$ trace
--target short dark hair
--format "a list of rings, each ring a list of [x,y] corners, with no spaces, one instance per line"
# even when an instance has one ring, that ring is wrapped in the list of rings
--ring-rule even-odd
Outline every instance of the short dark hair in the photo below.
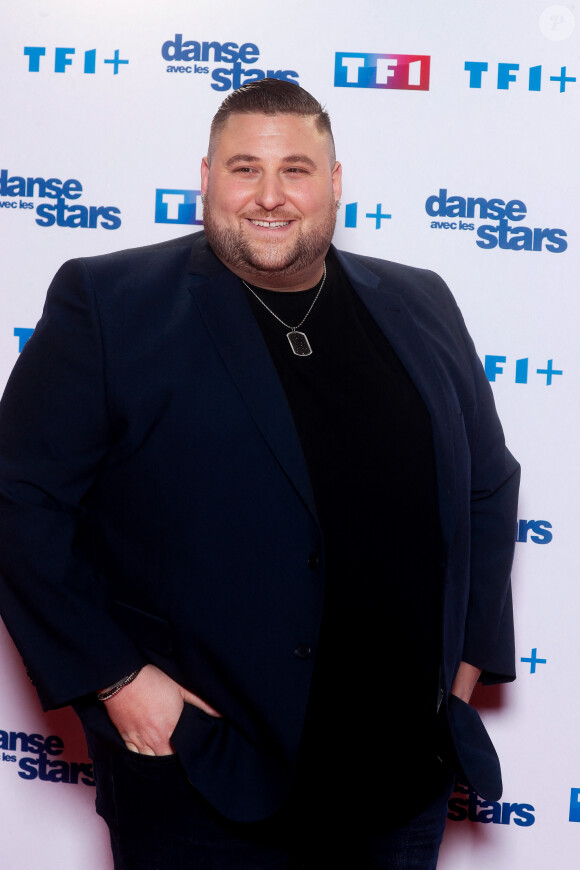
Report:
[[[292,114],[302,116],[315,116],[318,132],[329,134],[331,146],[331,154],[334,161],[334,142],[329,114],[318,101],[307,91],[295,83],[273,78],[265,78],[260,80],[250,82],[233,91],[224,99],[211,123],[208,155],[210,159],[214,148],[215,141],[231,114],[245,114],[260,113],[268,115],[283,114]]]

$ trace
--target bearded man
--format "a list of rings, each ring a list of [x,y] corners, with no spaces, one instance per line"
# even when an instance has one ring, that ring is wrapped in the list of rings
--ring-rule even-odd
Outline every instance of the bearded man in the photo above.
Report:
[[[435,868],[454,771],[490,800],[502,792],[497,759],[475,711],[467,704],[474,684],[514,679],[510,578],[519,467],[506,449],[491,392],[455,303],[441,279],[429,272],[336,250],[331,245],[342,182],[328,115],[311,95],[295,84],[266,79],[244,86],[227,97],[212,122],[208,155],[201,164],[205,232],[149,247],[65,263],[51,285],[42,318],[16,365],[0,409],[0,498],[2,593],[5,618],[46,708],[73,704],[82,718],[95,768],[98,810],[109,825],[117,870],[179,870],[183,868]]]

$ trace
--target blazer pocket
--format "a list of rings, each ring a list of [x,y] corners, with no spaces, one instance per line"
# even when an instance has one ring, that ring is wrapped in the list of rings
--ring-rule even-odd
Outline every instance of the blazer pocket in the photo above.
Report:
[[[448,699],[447,710],[447,717],[450,735],[458,764],[458,774],[464,777],[469,786],[487,801],[499,801],[503,790],[500,763],[495,748],[476,709],[451,693]]]
[[[189,780],[220,813],[235,822],[252,822],[264,819],[280,806],[287,792],[291,776],[291,770],[277,758],[247,738],[226,718],[212,716],[195,706],[186,703],[170,739]]]

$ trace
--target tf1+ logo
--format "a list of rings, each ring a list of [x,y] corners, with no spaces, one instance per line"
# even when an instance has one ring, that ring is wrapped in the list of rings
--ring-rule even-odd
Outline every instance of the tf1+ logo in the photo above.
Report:
[[[155,223],[198,225],[203,225],[203,207],[201,197],[201,190],[169,189],[157,189],[155,203]]]
[[[398,54],[384,54],[360,52],[335,52],[335,74],[334,87],[375,88],[405,90],[429,90],[430,70],[430,56]]]
[[[504,355],[486,355],[484,359],[484,368],[486,376],[490,382],[495,382],[498,375],[504,374],[504,367],[508,358]],[[545,377],[545,386],[551,386],[553,382],[553,376],[563,376],[563,370],[555,369],[553,359],[548,359],[545,368],[537,368],[534,374]],[[515,367],[514,382],[520,384],[528,384],[529,362],[529,358],[522,358],[515,361]]]
[[[76,52],[75,47],[55,47],[54,52],[54,73],[65,73],[68,67],[73,66],[73,60],[76,68],[83,66],[82,73],[87,74],[95,74],[97,67],[97,53],[96,49],[85,50],[82,56],[82,61],[80,58],[74,59]],[[39,72],[42,64],[46,71],[47,65],[43,59],[47,51],[46,47],[36,46],[26,46],[23,53],[28,59],[28,72]],[[112,68],[114,76],[118,74],[120,66],[129,64],[129,59],[120,59],[120,52],[117,48],[111,58],[104,58],[102,62]]]
[[[497,90],[508,90],[512,83],[523,77],[518,75],[520,64],[516,63],[497,63]],[[467,61],[464,68],[469,74],[469,88],[478,89],[482,88],[482,79],[488,72],[489,66],[487,62],[479,61]],[[542,91],[542,65],[537,65],[529,68],[527,79],[528,90],[535,92]],[[562,66],[559,75],[550,75],[548,82],[559,83],[559,93],[565,92],[567,84],[576,82],[576,76],[567,76],[567,67]]]

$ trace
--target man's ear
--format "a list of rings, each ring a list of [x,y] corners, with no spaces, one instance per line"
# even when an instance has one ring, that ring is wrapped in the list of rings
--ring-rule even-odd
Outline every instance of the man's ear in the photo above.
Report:
[[[337,161],[335,163],[331,173],[333,190],[334,195],[337,202],[340,200],[342,192],[342,168],[341,163]]]
[[[201,189],[202,195],[206,193],[208,188],[210,168],[207,156],[202,158],[201,167]]]

